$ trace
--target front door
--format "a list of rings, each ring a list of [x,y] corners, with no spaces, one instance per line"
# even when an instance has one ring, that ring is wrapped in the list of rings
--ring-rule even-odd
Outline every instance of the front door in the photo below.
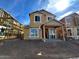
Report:
[[[55,28],[49,28],[49,39],[55,39],[56,37]]]

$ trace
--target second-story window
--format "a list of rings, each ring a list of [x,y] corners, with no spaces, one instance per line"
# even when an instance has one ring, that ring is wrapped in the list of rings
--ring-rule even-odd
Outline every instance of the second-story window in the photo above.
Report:
[[[48,20],[51,20],[52,18],[53,17],[48,17]]]
[[[52,19],[52,17],[48,17],[48,19],[46,20],[51,21]]]
[[[75,16],[76,19],[74,20],[76,25],[79,26],[79,16]]]
[[[73,22],[73,20],[72,22],[73,18],[69,16],[65,18],[66,22],[66,25],[67,27],[72,26]]]
[[[0,11],[0,17],[3,17],[4,15],[4,13],[1,9]]]
[[[40,16],[35,16],[35,22],[40,22]]]

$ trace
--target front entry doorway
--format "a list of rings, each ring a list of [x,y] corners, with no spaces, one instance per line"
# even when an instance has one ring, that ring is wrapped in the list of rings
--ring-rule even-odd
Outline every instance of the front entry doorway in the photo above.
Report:
[[[49,39],[55,39],[56,37],[56,35],[55,28],[49,28],[48,35]]]

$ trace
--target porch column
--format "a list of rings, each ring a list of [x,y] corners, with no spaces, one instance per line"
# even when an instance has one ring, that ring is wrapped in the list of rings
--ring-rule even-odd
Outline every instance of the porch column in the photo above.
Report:
[[[43,29],[44,41],[44,43],[46,39],[45,36],[45,25],[43,25]]]
[[[63,26],[62,26],[63,38],[65,42],[65,36],[64,33],[65,35],[64,30]]]

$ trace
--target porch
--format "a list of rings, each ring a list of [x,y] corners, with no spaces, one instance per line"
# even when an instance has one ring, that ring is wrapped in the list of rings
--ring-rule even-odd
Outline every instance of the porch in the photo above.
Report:
[[[57,39],[61,39],[65,40],[64,31],[63,25],[59,23],[53,23],[55,24],[51,23],[53,24],[49,23],[51,24],[42,24],[41,27],[42,33],[42,37],[43,39],[52,40]]]

